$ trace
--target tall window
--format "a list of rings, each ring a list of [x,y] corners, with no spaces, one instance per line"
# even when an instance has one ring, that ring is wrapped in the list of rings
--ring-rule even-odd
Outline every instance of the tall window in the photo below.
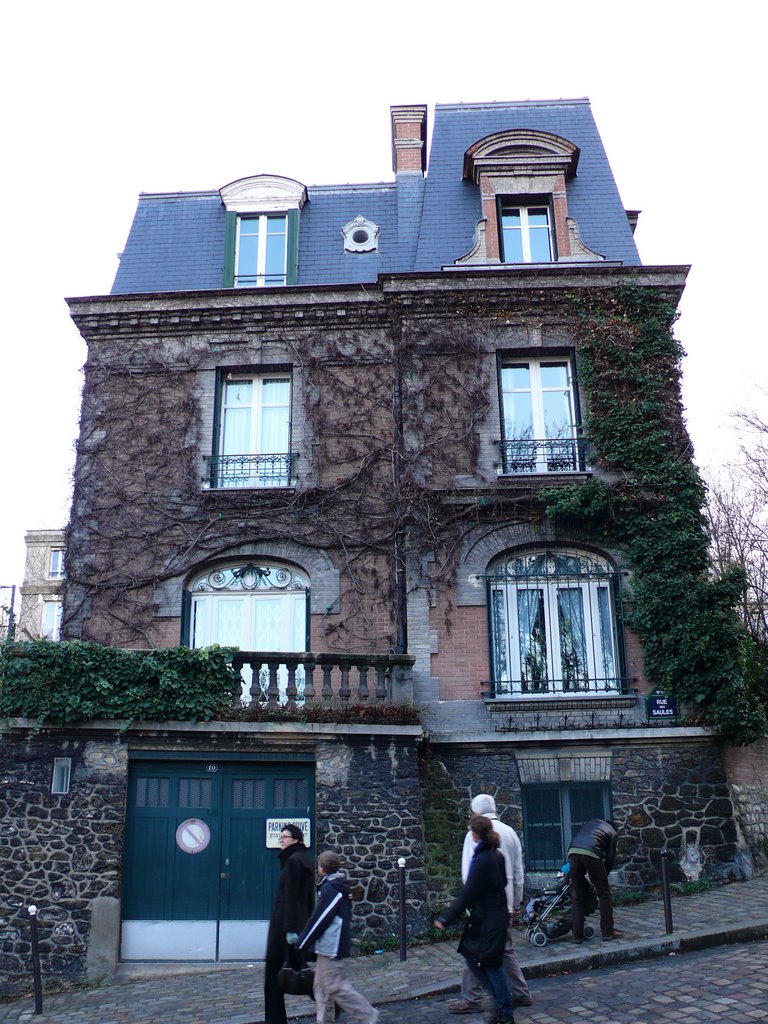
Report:
[[[499,205],[501,230],[502,260],[506,263],[544,263],[553,261],[553,252],[550,208],[546,205],[522,205],[507,198],[502,198]]]
[[[287,282],[287,253],[288,219],[286,214],[262,214],[257,216],[238,217],[238,225],[235,264],[235,287],[247,287],[284,286]]]
[[[610,801],[608,784],[599,782],[550,785],[523,785],[523,811],[525,831],[526,868],[534,871],[557,870],[563,865],[572,835],[581,825],[594,818],[608,818],[610,814],[609,805]]]
[[[62,579],[65,577],[64,558],[65,553],[64,549],[55,549],[51,549],[48,576],[51,579]]]
[[[290,426],[291,382],[288,374],[230,375],[221,382],[218,452],[212,460],[211,484],[216,487],[277,487],[290,485],[292,474],[291,435]]]
[[[575,695],[599,692],[621,692],[616,606],[618,591],[616,574],[606,561],[585,553],[570,551],[535,551],[513,555],[493,565],[488,577],[493,665],[493,689],[497,696]]]
[[[46,600],[43,603],[41,628],[42,636],[55,641],[60,640],[60,635],[63,605],[61,601],[51,600]]]
[[[503,436],[501,441],[502,471],[509,474],[571,472],[583,469],[582,442],[578,436],[571,365],[569,359],[561,358],[505,360],[500,367]]]
[[[288,568],[259,562],[232,566],[211,571],[192,582],[190,606],[190,643],[194,648],[218,644],[254,652],[303,652],[307,650],[308,586],[304,577]],[[255,678],[251,667],[247,665],[242,669],[246,699],[267,698],[268,669],[264,665]],[[278,680],[278,686],[283,696],[287,683],[287,670],[282,665]],[[303,690],[303,670],[300,666],[296,676],[300,695]]]

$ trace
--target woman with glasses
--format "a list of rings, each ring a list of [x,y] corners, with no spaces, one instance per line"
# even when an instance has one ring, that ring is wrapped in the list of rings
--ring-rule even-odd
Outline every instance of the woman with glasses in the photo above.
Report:
[[[266,953],[264,991],[266,1024],[287,1024],[284,995],[277,983],[278,972],[288,957],[289,951],[288,934],[294,938],[303,928],[310,916],[314,903],[314,869],[312,859],[304,846],[302,829],[293,824],[287,824],[282,829],[279,837],[281,869],[269,924]]]

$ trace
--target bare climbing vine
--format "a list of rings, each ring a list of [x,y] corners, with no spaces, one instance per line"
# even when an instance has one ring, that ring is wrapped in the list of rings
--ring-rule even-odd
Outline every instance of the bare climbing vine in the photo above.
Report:
[[[468,485],[477,471],[481,429],[485,423],[495,382],[494,349],[501,316],[477,301],[417,318],[391,300],[383,323],[320,331],[282,330],[275,341],[263,341],[259,355],[241,343],[222,343],[214,360],[206,338],[104,336],[92,343],[86,373],[72,517],[69,529],[65,635],[125,646],[149,647],[178,642],[178,633],[162,634],[163,622],[155,613],[160,585],[249,542],[277,548],[288,541],[323,552],[332,558],[341,576],[341,598],[322,614],[323,643],[330,649],[394,650],[398,640],[397,565],[409,566],[408,586],[444,584],[452,579],[461,538],[482,519],[531,519],[530,502],[488,497],[487,484]],[[205,490],[202,455],[210,453],[210,439],[204,436],[202,408],[218,365],[268,368],[272,364],[292,365],[304,419],[293,448],[301,453],[298,488]]]

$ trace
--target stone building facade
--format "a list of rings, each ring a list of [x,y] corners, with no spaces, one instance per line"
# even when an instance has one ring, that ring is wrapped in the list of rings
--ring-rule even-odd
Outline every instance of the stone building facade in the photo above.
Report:
[[[79,728],[48,728],[38,731],[33,721],[8,721],[0,752],[0,839],[4,851],[3,892],[0,904],[0,990],[6,999],[30,990],[30,904],[38,907],[42,972],[47,988],[97,981],[112,974],[120,955],[124,860],[126,853],[126,807],[129,802],[129,763],[138,757],[200,758],[219,767],[235,756],[238,764],[256,764],[267,748],[274,758],[305,758],[316,790],[316,812],[312,817],[312,848],[338,849],[348,865],[348,875],[360,894],[355,906],[357,937],[377,940],[398,931],[398,858],[405,857],[409,874],[408,919],[412,935],[424,927],[425,881],[423,866],[422,792],[417,751],[420,727],[284,726],[270,737],[268,727],[251,724],[206,726],[169,723],[163,728],[139,728],[126,722],[95,722]],[[65,785],[57,785],[57,770],[63,761],[67,767]],[[254,873],[258,866],[250,861],[243,870]],[[144,870],[151,874],[157,867],[144,864]]]
[[[428,889],[419,752],[444,764],[460,816],[478,791],[490,792],[521,835],[531,885],[558,869],[574,826],[593,816],[613,817],[621,830],[620,885],[655,886],[661,850],[674,852],[677,878],[737,879],[754,870],[754,847],[737,828],[719,736],[684,715],[652,720],[646,699],[655,688],[633,620],[636,568],[620,540],[582,514],[558,520],[548,510],[558,496],[587,495],[632,477],[592,439],[588,333],[625,299],[674,311],[688,268],[642,266],[632,235],[636,214],[624,209],[586,100],[438,106],[428,159],[426,107],[394,107],[391,113],[394,181],[374,185],[312,186],[270,174],[245,177],[211,192],[142,195],[111,295],[70,300],[71,315],[89,346],[67,558],[63,636],[132,648],[237,646],[245,702],[414,703],[420,727],[268,723],[142,723],[94,737],[90,726],[25,738],[23,722],[13,725],[14,744],[31,752],[35,814],[48,823],[61,812],[45,787],[54,745],[73,745],[73,787],[100,777],[114,789],[104,828],[104,875],[66,911],[72,976],[88,974],[96,931],[106,959],[234,959],[257,956],[271,884],[270,829],[288,815],[306,822],[313,850],[338,846],[364,892],[361,922],[379,937],[394,929],[398,856],[407,857],[409,929],[424,930]],[[674,353],[654,356],[666,389],[656,443],[688,453]],[[216,848],[217,905],[194,905],[184,884]],[[24,929],[9,917],[9,957],[24,958]],[[610,370],[624,403],[629,346]],[[30,830],[22,800],[9,809],[9,828]],[[252,910],[238,918],[229,910],[235,887]],[[259,857],[259,880],[236,867],[250,855]],[[96,755],[112,746],[119,756],[107,766]],[[161,876],[143,869],[162,860]]]
[[[63,607],[63,589],[65,577],[65,558],[66,540],[64,530],[51,530],[29,530],[25,536],[26,554],[24,580],[21,590],[21,601],[16,634],[18,639],[32,639],[42,637],[59,640]]]

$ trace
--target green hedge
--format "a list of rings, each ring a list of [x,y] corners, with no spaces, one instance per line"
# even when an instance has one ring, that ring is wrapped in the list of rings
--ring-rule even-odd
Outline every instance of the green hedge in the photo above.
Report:
[[[180,647],[142,651],[135,651],[83,642],[39,640],[30,642],[0,644],[0,717],[22,717],[57,723],[107,719],[159,721],[193,721],[291,722],[378,725],[410,725],[419,723],[418,710],[411,704],[311,704],[294,708],[257,703],[233,708],[234,695],[242,681],[231,665],[233,649],[215,646],[203,649]]]
[[[43,721],[68,722],[104,719],[206,721],[221,716],[230,706],[241,679],[231,666],[232,650],[218,646],[202,649],[179,647],[146,651],[135,651],[84,642],[38,640],[0,645],[0,715],[34,718]]]

